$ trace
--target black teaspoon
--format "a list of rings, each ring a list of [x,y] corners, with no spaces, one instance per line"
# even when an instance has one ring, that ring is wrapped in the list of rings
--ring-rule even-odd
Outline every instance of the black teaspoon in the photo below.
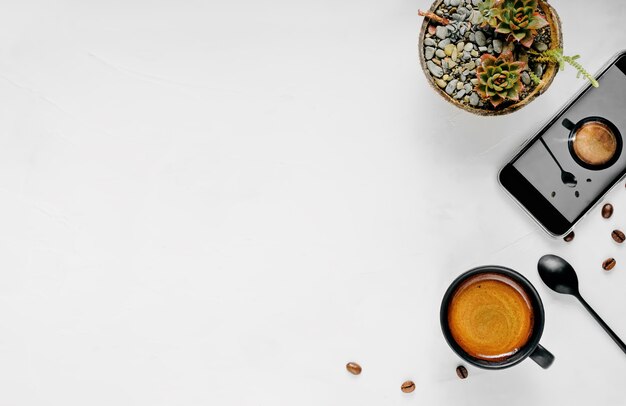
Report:
[[[568,186],[574,188],[577,184],[577,180],[574,174],[571,173],[564,170],[548,146],[541,137],[540,140],[546,149],[557,165],[561,171],[561,179],[564,184]]]
[[[562,258],[554,255],[545,255],[538,261],[538,268],[539,274],[544,283],[551,289],[562,294],[567,294],[575,296],[610,336],[620,348],[626,354],[626,344],[621,340],[580,295],[578,287],[578,280],[576,272],[570,264]]]

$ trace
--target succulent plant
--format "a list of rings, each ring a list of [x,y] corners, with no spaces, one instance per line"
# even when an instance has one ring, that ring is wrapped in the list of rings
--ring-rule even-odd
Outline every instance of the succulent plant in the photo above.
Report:
[[[497,25],[497,21],[496,16],[499,10],[499,6],[503,0],[483,0],[478,6],[480,12],[482,16],[483,21],[483,25],[487,25],[491,26],[495,28]]]
[[[526,67],[526,63],[518,61],[514,61],[510,52],[505,52],[498,57],[488,54],[481,55],[481,64],[477,69],[477,74],[478,82],[475,89],[478,94],[484,99],[489,100],[494,108],[506,100],[518,101],[523,87],[521,80],[521,72]]]
[[[537,10],[538,0],[506,0],[498,2],[498,0],[484,0],[487,2],[495,2],[487,13],[490,13],[491,17],[486,20],[489,25],[495,28],[495,31],[502,34],[508,34],[508,41],[516,41],[526,47],[531,47],[538,30],[548,25],[548,23],[542,15]],[[485,11],[482,15],[485,16]]]

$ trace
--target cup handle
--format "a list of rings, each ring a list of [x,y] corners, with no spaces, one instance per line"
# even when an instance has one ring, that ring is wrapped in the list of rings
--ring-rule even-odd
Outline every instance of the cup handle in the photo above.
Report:
[[[538,344],[534,351],[530,354],[530,358],[534,361],[540,366],[544,369],[546,369],[550,367],[554,361],[555,358],[553,354],[551,353],[539,344]]]
[[[569,130],[573,130],[575,126],[575,124],[568,119],[566,118],[562,121],[562,125]]]

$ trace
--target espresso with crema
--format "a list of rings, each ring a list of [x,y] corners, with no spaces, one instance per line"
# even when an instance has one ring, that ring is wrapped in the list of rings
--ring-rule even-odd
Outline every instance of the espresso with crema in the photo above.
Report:
[[[617,151],[617,138],[611,129],[606,125],[599,121],[589,121],[581,126],[576,132],[573,144],[573,148],[576,155],[584,162],[590,165],[596,166],[603,165],[610,161]]]
[[[484,273],[469,278],[460,285],[454,293],[448,307],[448,323],[451,334],[456,343],[468,354],[475,358],[491,362],[497,362],[502,361],[516,354],[528,341],[532,334],[534,321],[532,304],[523,287],[509,277],[495,273]]]

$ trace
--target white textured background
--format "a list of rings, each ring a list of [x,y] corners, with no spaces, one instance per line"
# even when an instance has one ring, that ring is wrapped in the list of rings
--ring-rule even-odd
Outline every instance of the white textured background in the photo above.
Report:
[[[602,220],[597,209],[579,227],[573,244],[550,240],[497,187],[496,172],[514,150],[583,85],[571,70],[559,75],[547,94],[513,116],[482,119],[454,109],[429,89],[417,59],[418,8],[428,8],[428,1],[388,0],[30,1],[0,1],[0,405],[44,405],[481,405],[623,404],[626,357],[572,298],[553,295],[539,280],[534,264],[543,253],[561,253],[578,269],[583,294],[619,335],[626,337],[626,250],[612,242],[609,233],[614,227],[626,227],[626,193],[622,185],[609,196],[617,210],[612,220]],[[469,368],[470,378],[461,382],[454,373],[458,360],[444,342],[438,324],[439,301],[450,280],[469,267],[496,262],[519,270],[537,286],[546,304],[547,322],[542,343],[556,355],[555,365],[546,372],[530,361],[503,372],[490,372]],[[626,44],[626,5],[620,1],[553,0],[564,23],[566,52],[583,54],[581,61],[594,72]],[[359,378],[347,374],[343,366],[354,359],[365,369]],[[609,254],[617,259],[617,269],[607,274],[599,266]],[[414,379],[417,390],[408,396],[398,389],[405,379]]]

